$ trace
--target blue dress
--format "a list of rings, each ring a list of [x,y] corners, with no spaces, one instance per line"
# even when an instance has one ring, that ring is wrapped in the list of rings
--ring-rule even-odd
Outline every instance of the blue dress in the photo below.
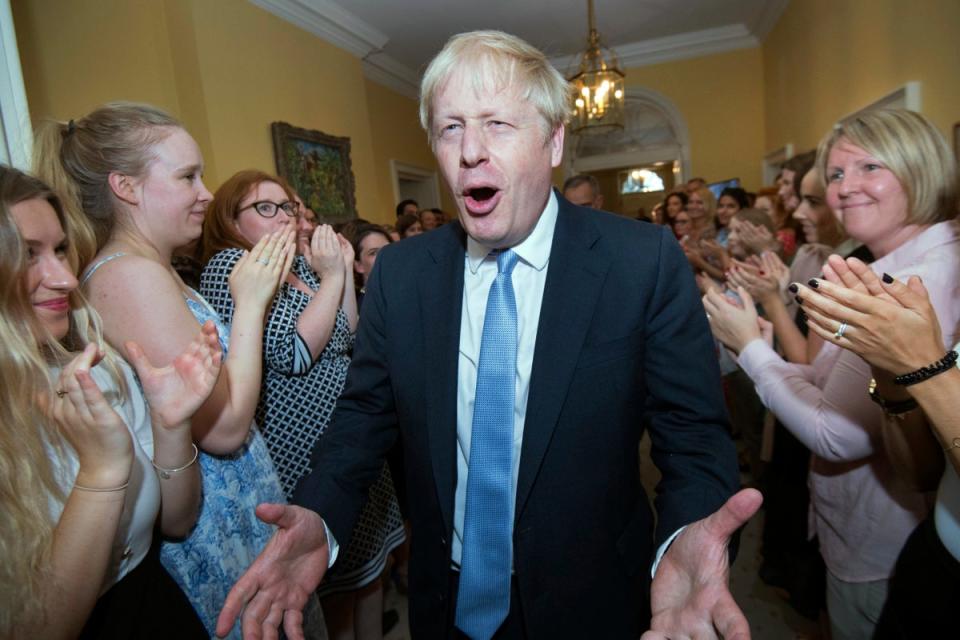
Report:
[[[201,452],[199,459],[202,471],[203,499],[197,525],[184,541],[164,541],[161,548],[161,562],[188,596],[212,637],[220,611],[231,588],[256,558],[273,534],[274,528],[257,519],[254,512],[256,506],[263,502],[286,503],[279,480],[265,443],[257,427],[253,425],[243,447],[230,456],[216,456]],[[185,297],[188,306],[200,325],[210,319],[216,323],[225,358],[229,348],[229,330],[209,305]],[[240,625],[238,621],[228,637],[240,639]],[[194,292],[199,300],[204,299]]]
[[[252,563],[273,534],[274,528],[258,520],[253,510],[261,502],[286,503],[277,474],[263,438],[254,423],[244,445],[231,456],[214,456],[201,451],[199,457],[202,475],[202,502],[198,521],[188,537],[179,541],[165,540],[161,546],[161,562],[187,596],[210,635],[214,636],[218,616],[231,588]],[[200,325],[212,319],[217,327],[224,358],[228,354],[230,329],[198,293],[192,291],[197,300],[185,296],[185,303]],[[101,265],[125,254],[119,253],[105,257],[89,267],[83,279],[84,284]],[[240,640],[241,626],[238,619],[228,638]]]

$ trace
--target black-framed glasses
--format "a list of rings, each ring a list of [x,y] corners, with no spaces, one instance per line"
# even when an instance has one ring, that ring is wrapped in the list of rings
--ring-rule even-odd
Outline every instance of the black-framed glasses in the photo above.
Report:
[[[290,217],[298,217],[300,207],[298,203],[294,201],[287,201],[280,203],[265,200],[254,202],[239,211],[242,211],[248,208],[253,208],[258,215],[265,218],[272,218],[276,216],[278,210]]]

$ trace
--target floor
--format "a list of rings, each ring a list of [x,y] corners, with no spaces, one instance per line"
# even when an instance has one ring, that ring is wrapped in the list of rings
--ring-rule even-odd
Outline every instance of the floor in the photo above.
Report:
[[[731,573],[731,591],[749,621],[753,640],[813,640],[820,637],[817,624],[799,615],[771,588],[764,584],[756,575],[760,560],[759,551],[763,514],[762,510],[747,525],[742,533],[740,551]],[[407,599],[391,587],[385,597],[386,609],[396,609],[400,615],[400,621],[390,633],[385,636],[385,640],[410,640],[410,635],[407,625]],[[641,480],[650,495],[659,475],[652,464],[642,466]],[[642,459],[649,460],[649,456],[645,455],[649,446],[646,440],[641,445]]]

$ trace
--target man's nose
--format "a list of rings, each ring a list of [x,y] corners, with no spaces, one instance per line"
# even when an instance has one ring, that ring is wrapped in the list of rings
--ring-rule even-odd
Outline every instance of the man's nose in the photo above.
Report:
[[[484,133],[479,128],[467,125],[464,129],[461,141],[461,166],[468,167],[474,167],[482,163],[486,160],[488,155]]]

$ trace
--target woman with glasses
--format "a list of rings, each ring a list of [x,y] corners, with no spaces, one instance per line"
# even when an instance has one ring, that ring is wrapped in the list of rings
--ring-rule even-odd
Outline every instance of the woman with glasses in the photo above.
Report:
[[[309,471],[312,449],[326,428],[345,381],[358,317],[354,281],[354,249],[327,224],[317,226],[308,242],[300,242],[301,251],[275,296],[266,321],[263,350],[265,373],[256,414],[288,498],[292,497],[299,479]],[[234,265],[248,249],[269,233],[290,229],[304,230],[307,222],[299,216],[295,193],[282,178],[249,169],[232,176],[217,191],[207,211],[202,240],[201,293],[228,322],[235,313],[229,278]],[[381,480],[374,486],[349,546],[340,550],[336,563],[319,590],[330,635],[334,638],[376,638],[381,634],[382,594],[380,579],[388,553],[404,540],[401,517],[389,472],[385,466]]]
[[[211,635],[230,587],[255,558],[273,531],[270,525],[255,518],[254,509],[261,502],[284,502],[282,489],[265,443],[252,420],[261,381],[262,330],[266,310],[295,253],[293,234],[274,234],[256,245],[236,266],[231,279],[238,310],[229,329],[200,295],[183,282],[171,264],[173,252],[194,242],[201,235],[204,213],[212,196],[202,182],[203,160],[198,145],[178,121],[149,104],[119,103],[105,104],[83,118],[40,128],[35,154],[42,177],[62,193],[69,226],[75,229],[74,240],[83,265],[93,258],[81,280],[89,299],[101,316],[106,341],[128,358],[127,341],[139,343],[148,358],[159,366],[169,365],[191,342],[202,324],[211,319],[217,325],[225,361],[212,393],[193,416],[190,429],[198,447],[203,486],[201,512],[196,526],[183,539],[165,539],[161,549],[161,561],[184,591]],[[239,624],[229,637],[239,637]]]

